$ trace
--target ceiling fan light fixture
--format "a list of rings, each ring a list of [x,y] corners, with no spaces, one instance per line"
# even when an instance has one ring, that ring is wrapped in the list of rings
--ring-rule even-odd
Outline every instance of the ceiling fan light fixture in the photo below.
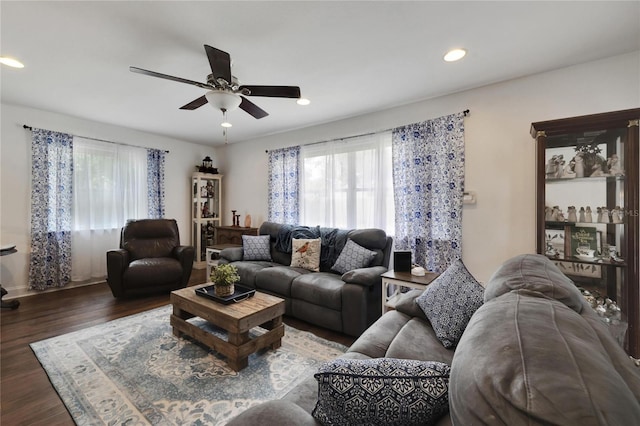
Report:
[[[221,126],[225,128],[229,128],[233,126],[232,125],[230,122],[226,121],[225,121],[221,123]]]
[[[242,98],[238,95],[233,93],[220,90],[216,91],[212,89],[205,94],[207,101],[212,107],[219,110],[232,111],[238,108],[242,101]]]
[[[296,103],[299,105],[305,106],[310,104],[310,100],[302,97],[297,99]]]
[[[457,61],[461,59],[465,56],[467,52],[465,49],[460,48],[456,48],[449,51],[445,54],[443,59],[447,62],[453,62]]]

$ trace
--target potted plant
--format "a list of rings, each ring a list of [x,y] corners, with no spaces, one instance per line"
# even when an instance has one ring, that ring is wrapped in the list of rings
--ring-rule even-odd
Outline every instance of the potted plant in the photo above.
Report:
[[[237,272],[237,268],[230,264],[222,264],[214,267],[211,272],[210,277],[211,282],[214,284],[215,294],[220,297],[231,296],[235,290],[234,286],[236,282],[238,282],[240,278]]]

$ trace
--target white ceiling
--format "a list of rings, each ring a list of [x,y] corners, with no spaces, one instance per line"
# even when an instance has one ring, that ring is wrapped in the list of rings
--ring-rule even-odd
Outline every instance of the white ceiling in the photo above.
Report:
[[[403,2],[399,1],[315,2],[127,1],[42,2],[0,1],[1,32],[0,55],[17,57],[27,65],[21,70],[1,67],[1,102],[61,113],[208,145],[222,144],[221,113],[206,105],[192,112],[178,108],[205,93],[197,87],[129,72],[130,65],[205,83],[210,70],[203,47],[206,43],[232,54],[233,72],[243,84],[298,85],[312,103],[306,107],[297,106],[294,100],[254,97],[249,99],[271,114],[258,121],[241,110],[230,113],[229,143],[346,118],[493,83],[607,57],[640,49],[640,1],[568,2]],[[460,63],[443,63],[442,56],[451,47],[465,47],[469,53]]]

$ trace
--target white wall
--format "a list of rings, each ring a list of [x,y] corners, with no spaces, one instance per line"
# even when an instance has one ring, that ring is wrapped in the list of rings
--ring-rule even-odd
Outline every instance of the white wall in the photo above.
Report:
[[[478,280],[485,281],[505,259],[518,254],[535,252],[535,144],[528,131],[532,122],[640,107],[640,51],[628,54],[488,86],[367,115],[240,143],[232,143],[217,150],[224,167],[224,209],[237,209],[241,215],[252,214],[254,227],[267,219],[267,150],[309,143],[390,128],[469,109],[471,114],[465,119],[466,167],[465,189],[477,192],[477,204],[463,206],[463,261]]]
[[[10,292],[9,297],[33,293],[28,291],[28,271],[30,244],[30,190],[31,168],[31,132],[23,128],[23,123],[30,126],[145,147],[169,150],[166,159],[165,179],[166,189],[166,217],[177,219],[182,244],[190,244],[190,202],[189,198],[191,185],[190,177],[196,166],[201,164],[203,158],[208,155],[214,159],[214,167],[218,162],[213,148],[128,129],[49,112],[12,105],[2,104],[0,109],[1,123],[0,158],[0,245],[17,244],[18,253],[0,258],[0,283]]]

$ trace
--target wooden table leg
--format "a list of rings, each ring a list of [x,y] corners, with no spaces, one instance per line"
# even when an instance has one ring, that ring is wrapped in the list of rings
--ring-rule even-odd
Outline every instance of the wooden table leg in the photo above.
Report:
[[[238,347],[250,341],[248,330],[240,333],[228,332],[228,342],[234,346]],[[234,358],[229,356],[226,363],[236,372],[248,366],[248,356]]]
[[[173,305],[173,315],[181,319],[186,320],[190,318],[194,317],[194,315],[189,313],[189,312],[183,310],[179,307],[175,305]],[[179,338],[181,338],[184,334],[179,330],[175,327],[173,327],[173,335]]]
[[[281,316],[279,316],[261,325],[261,327],[266,329],[268,330],[272,330],[281,325],[283,321]],[[281,347],[281,339],[277,339],[279,340],[270,345],[270,348],[275,350]]]

